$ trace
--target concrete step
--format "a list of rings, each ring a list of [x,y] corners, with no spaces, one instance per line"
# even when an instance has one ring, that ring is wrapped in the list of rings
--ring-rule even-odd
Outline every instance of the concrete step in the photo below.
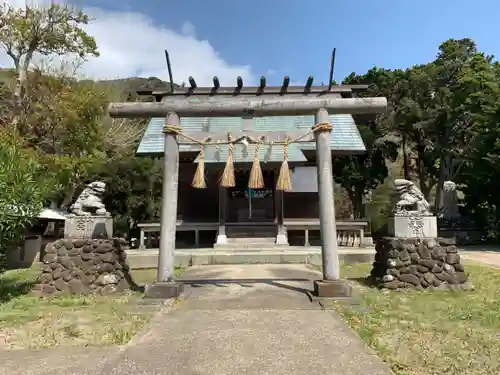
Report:
[[[299,247],[291,247],[275,245],[274,248],[256,250],[248,249],[229,249],[231,248],[218,249],[176,250],[175,257],[175,266],[186,267],[190,265],[221,264],[275,264],[282,263],[301,264],[299,263],[321,264],[321,252],[320,248],[314,247],[309,248]],[[156,268],[158,261],[158,249],[148,249],[146,250],[127,250],[129,266],[133,269]],[[375,248],[339,248],[339,259],[341,263],[353,264],[354,263],[372,263],[374,259]]]
[[[273,236],[274,237],[228,237],[227,240],[229,244],[274,244],[276,240],[277,239]]]
[[[275,252],[284,253],[289,246],[283,245],[264,246],[256,247],[229,246],[227,245],[219,245],[213,250],[217,253],[234,253],[236,254],[244,252],[245,253],[271,253]]]
[[[231,237],[271,237],[276,236],[277,232],[277,229],[273,228],[269,229],[270,230],[263,228],[247,229],[234,228],[230,229],[226,229],[226,234]]]
[[[239,238],[243,239],[254,238],[275,238],[277,234],[276,233],[260,232],[246,232],[242,233],[226,232],[229,239],[230,238]]]
[[[289,245],[280,245],[273,243],[230,243],[226,244],[215,244],[214,249],[218,250],[218,249],[230,251],[253,250],[259,251],[264,250],[272,250],[277,249],[281,250],[289,247]]]

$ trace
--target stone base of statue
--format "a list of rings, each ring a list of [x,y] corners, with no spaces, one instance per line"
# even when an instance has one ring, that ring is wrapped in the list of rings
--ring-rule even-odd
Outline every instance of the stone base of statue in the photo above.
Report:
[[[438,238],[438,228],[436,216],[430,216],[410,215],[408,216],[395,216],[389,218],[388,227],[389,236],[406,239],[413,238]]]
[[[438,238],[437,218],[430,213],[429,206],[422,193],[411,181],[397,178],[394,182],[396,190],[400,195],[400,200],[396,203],[394,211],[395,215],[391,217],[388,224],[389,236],[377,239],[375,248],[376,252],[370,278],[378,287],[396,290],[409,288],[422,289],[434,289],[469,290],[474,288],[469,281],[454,241],[450,239]]]
[[[469,274],[465,272],[465,268],[461,261],[458,249],[452,239],[438,238],[436,216],[409,216],[397,216],[390,218],[389,227],[389,236],[380,238],[376,242],[376,248],[375,260],[370,276],[372,280],[378,287],[395,290],[412,288],[416,289],[463,290],[469,290],[473,288],[472,284],[468,281]]]
[[[64,235],[65,238],[78,239],[109,239],[113,237],[113,219],[109,216],[78,216],[74,215],[67,218],[65,222]]]

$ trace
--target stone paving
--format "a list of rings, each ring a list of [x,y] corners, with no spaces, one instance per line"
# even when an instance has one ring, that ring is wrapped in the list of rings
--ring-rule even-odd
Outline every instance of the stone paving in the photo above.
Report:
[[[305,292],[313,287],[311,280],[321,277],[318,273],[304,265],[240,265],[236,266],[195,266],[188,269],[181,278],[188,284],[184,299],[175,304],[169,311],[164,311],[153,320],[147,333],[137,338],[123,348],[87,349],[79,354],[68,351],[65,358],[53,351],[36,366],[36,359],[26,360],[9,358],[0,365],[0,374],[19,375],[37,374],[114,375],[130,374],[145,375],[159,374],[178,375],[230,375],[261,374],[356,375],[361,374],[384,375],[392,374],[389,369],[360,339],[335,312],[321,309],[320,305],[310,302]],[[38,358],[44,357],[40,351]]]

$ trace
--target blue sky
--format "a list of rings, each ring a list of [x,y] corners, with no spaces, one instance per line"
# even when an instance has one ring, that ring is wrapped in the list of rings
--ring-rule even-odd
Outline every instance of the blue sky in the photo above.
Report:
[[[449,38],[472,37],[478,44],[480,49],[490,54],[500,53],[500,24],[497,19],[500,12],[500,1],[488,0],[473,1],[463,0],[428,0],[410,1],[396,0],[358,1],[322,0],[256,0],[252,1],[220,0],[138,0],[118,1],[84,0],[85,6],[96,6],[106,10],[129,11],[142,13],[152,18],[155,24],[169,29],[180,30],[187,21],[194,25],[197,39],[208,40],[223,60],[236,65],[250,65],[256,76],[275,72],[276,76],[289,75],[292,80],[303,80],[309,75],[313,75],[317,81],[328,79],[329,62],[332,46],[337,48],[335,76],[338,81],[353,71],[361,73],[374,66],[389,68],[402,68],[432,60],[440,43]],[[158,49],[169,48],[158,44]]]

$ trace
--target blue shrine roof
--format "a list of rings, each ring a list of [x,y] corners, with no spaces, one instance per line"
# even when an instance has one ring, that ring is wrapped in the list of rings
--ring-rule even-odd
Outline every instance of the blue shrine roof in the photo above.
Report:
[[[332,153],[353,154],[364,153],[366,149],[357,127],[352,116],[348,114],[329,115],[333,126],[330,142]],[[210,118],[182,117],[180,126],[187,131],[224,132],[234,132],[242,129],[242,119],[238,117],[218,117]],[[252,130],[257,131],[296,131],[301,129],[308,130],[314,125],[314,116],[281,116],[277,117],[260,117],[254,119]],[[151,118],[136,153],[138,155],[162,156],[164,151],[164,141],[163,132],[164,118]],[[302,151],[309,150],[315,150],[315,142],[294,144],[289,146],[289,161],[307,161]],[[260,152],[261,160],[281,162],[283,158],[283,146],[275,146],[269,147],[261,147]],[[205,162],[218,162],[227,160],[227,146],[222,146],[218,154],[214,146],[206,146],[205,151]],[[254,157],[253,145],[249,145],[245,153],[244,146],[239,144],[235,146],[234,162],[251,162]],[[199,151],[199,146],[193,145],[180,145],[180,152],[194,152]]]

